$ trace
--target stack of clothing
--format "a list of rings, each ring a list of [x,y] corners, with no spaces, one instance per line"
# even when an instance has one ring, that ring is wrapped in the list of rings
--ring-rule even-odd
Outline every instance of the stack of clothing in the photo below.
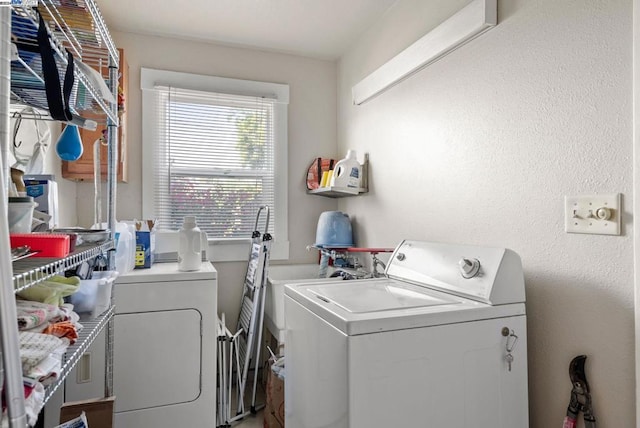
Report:
[[[82,325],[78,323],[79,317],[73,310],[73,306],[69,303],[58,306],[33,301],[17,300],[16,304],[17,310],[20,345],[20,353],[25,384],[32,385],[38,382],[48,385],[56,379],[60,371],[62,357],[68,346],[75,343]]]
[[[57,379],[61,371],[63,357],[68,347],[76,341],[82,326],[78,321],[79,317],[73,310],[73,305],[64,302],[64,298],[72,294],[78,290],[81,280],[77,277],[66,278],[61,276],[54,277],[18,293],[16,304],[20,351],[25,391],[25,405],[29,424],[33,426],[44,403],[45,387]]]

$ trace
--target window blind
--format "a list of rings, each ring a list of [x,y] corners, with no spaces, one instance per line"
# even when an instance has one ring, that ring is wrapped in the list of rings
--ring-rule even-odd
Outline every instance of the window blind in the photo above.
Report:
[[[151,139],[153,146],[155,215],[160,229],[179,230],[185,215],[196,215],[198,225],[211,238],[226,239],[251,237],[259,207],[268,205],[273,219],[278,216],[275,200],[275,136],[274,131],[275,99],[243,95],[236,95],[163,86],[144,89],[153,93],[152,111],[153,123]],[[258,225],[259,231],[264,232],[263,225]],[[274,233],[272,223],[269,232]]]

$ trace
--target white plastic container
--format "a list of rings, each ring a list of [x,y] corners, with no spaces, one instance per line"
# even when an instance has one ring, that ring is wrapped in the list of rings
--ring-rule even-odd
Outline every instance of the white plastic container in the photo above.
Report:
[[[135,227],[131,224],[121,221],[116,223],[116,233],[117,239],[115,259],[116,271],[123,273],[131,272],[135,266],[135,250],[136,246]]]
[[[69,296],[70,303],[74,305],[74,311],[79,314],[83,314],[90,313],[95,310],[96,298],[98,288],[100,280],[81,280],[77,291]]]
[[[358,194],[360,189],[362,172],[362,166],[357,160],[356,150],[348,150],[347,156],[335,164],[330,184],[331,187],[337,187],[349,193]]]
[[[115,260],[116,270],[122,274],[130,272],[135,268],[135,256],[136,246],[135,225],[122,221],[116,223],[116,249]],[[101,228],[106,229],[109,225],[106,223],[101,223],[100,227],[94,223],[93,228]]]
[[[113,284],[118,275],[118,271],[94,271],[92,277],[93,280],[99,280],[99,286],[96,294],[95,307],[92,314],[95,317],[104,313],[111,305],[111,297]]]
[[[202,237],[200,229],[197,226],[195,216],[185,216],[183,225],[179,232],[178,270],[183,271],[195,271],[200,270],[202,257],[201,253],[202,247]]]
[[[85,280],[81,280],[80,285],[77,291],[69,297],[69,302],[74,305],[74,311],[81,315],[81,319],[94,319],[103,313],[109,308],[111,300],[111,295],[113,283],[116,277],[112,276],[107,278],[100,278],[95,274],[93,279]]]
[[[9,197],[8,210],[8,221],[10,233],[30,233],[32,228],[33,213],[34,209],[37,205],[34,201],[33,197],[27,197]]]

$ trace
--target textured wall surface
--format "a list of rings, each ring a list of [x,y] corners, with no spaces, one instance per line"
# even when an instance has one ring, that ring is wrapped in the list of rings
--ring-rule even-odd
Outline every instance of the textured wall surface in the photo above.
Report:
[[[571,390],[567,365],[576,354],[588,354],[587,369],[599,426],[633,427],[635,423],[633,243],[632,222],[632,0],[587,1],[507,0],[499,1],[499,26],[360,107],[351,105],[351,87],[467,2],[430,1],[402,0],[343,57],[338,64],[338,151],[350,148],[370,155],[369,194],[339,201],[339,207],[353,217],[359,245],[392,246],[407,238],[508,247],[519,253],[523,261],[527,292],[530,412],[532,428],[561,426]],[[563,196],[594,193],[622,193],[622,236],[565,234]]]

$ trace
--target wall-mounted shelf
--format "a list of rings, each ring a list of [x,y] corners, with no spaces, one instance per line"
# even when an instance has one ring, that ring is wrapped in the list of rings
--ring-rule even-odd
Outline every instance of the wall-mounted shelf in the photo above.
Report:
[[[311,195],[317,195],[332,198],[341,198],[361,195],[368,192],[368,153],[365,153],[364,158],[364,162],[361,164],[362,168],[362,178],[361,182],[362,186],[356,192],[355,189],[333,186],[322,187],[311,190],[307,190],[307,193]]]
[[[357,193],[352,193],[351,189],[341,187],[337,187],[325,187],[312,190],[309,190],[308,193],[314,195],[318,195],[333,198],[341,198],[345,197],[356,196],[362,193],[365,193],[369,190],[365,188],[359,188]]]

